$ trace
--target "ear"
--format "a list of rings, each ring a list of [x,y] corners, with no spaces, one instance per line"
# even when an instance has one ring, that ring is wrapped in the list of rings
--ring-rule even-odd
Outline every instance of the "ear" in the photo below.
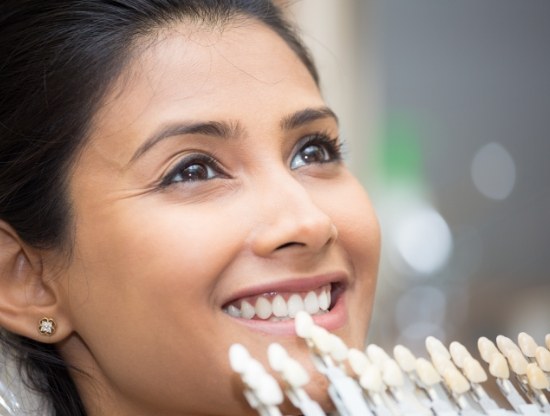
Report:
[[[61,297],[62,285],[55,279],[48,279],[44,274],[43,259],[40,251],[24,244],[9,224],[0,219],[0,326],[13,333],[46,343],[56,343],[67,337],[71,332],[70,325],[62,307]],[[39,330],[40,321],[44,318],[53,319],[56,324],[56,331],[51,335],[42,334]]]

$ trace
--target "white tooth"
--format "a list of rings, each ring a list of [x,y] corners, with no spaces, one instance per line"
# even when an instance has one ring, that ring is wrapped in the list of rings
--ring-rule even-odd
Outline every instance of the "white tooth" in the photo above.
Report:
[[[499,352],[495,352],[497,353],[492,354],[490,358],[489,367],[489,371],[494,377],[502,379],[508,379],[510,374],[508,366],[505,357]]]
[[[448,368],[443,375],[444,380],[448,386],[455,394],[460,395],[466,393],[470,389],[470,385],[465,377],[455,368]]]
[[[509,357],[512,353],[513,350],[522,354],[521,350],[519,348],[511,339],[507,337],[502,335],[498,335],[496,338],[497,345],[499,349],[505,357],[509,359]]]
[[[374,392],[378,393],[383,391],[385,387],[382,378],[380,370],[376,366],[372,365],[366,368],[366,369],[360,377],[360,381],[359,382],[362,387],[370,392]]]
[[[289,359],[288,358],[288,354],[286,350],[278,343],[271,343],[268,348],[268,360],[270,365],[275,371],[279,372],[283,370],[285,360]]]
[[[249,353],[247,349],[243,345],[239,344],[232,344],[229,350],[229,359],[231,368],[236,372],[240,374],[244,373],[245,370],[248,363],[251,358]]]
[[[348,351],[348,361],[352,370],[357,376],[361,376],[362,373],[366,370],[369,365],[372,365],[370,361],[364,352],[353,348]]]
[[[297,335],[301,338],[311,338],[312,330],[315,325],[313,319],[306,311],[301,311],[296,314],[295,321],[295,330]]]
[[[419,377],[422,382],[428,386],[433,386],[441,381],[441,377],[431,362],[426,359],[421,357],[416,359],[416,370]]]
[[[443,356],[447,359],[451,360],[451,356],[449,352],[442,342],[438,339],[432,336],[428,336],[425,341],[426,348],[428,351],[430,355],[438,354]]]
[[[325,354],[329,354],[332,346],[331,343],[331,335],[325,328],[318,326],[314,326],[311,331],[311,340],[313,344],[321,353]]]
[[[279,385],[275,379],[268,373],[263,373],[258,381],[257,387],[254,389],[255,393],[259,400],[261,404],[269,408],[281,404],[284,398],[282,391]]]
[[[526,371],[529,384],[532,388],[542,390],[550,388],[550,383],[548,379],[545,375],[543,371],[534,363],[529,363],[527,366],[527,371]]]
[[[391,359],[387,353],[380,347],[374,344],[369,344],[366,349],[367,356],[373,364],[378,365],[381,369],[384,362]]]
[[[550,351],[545,348],[541,346],[538,346],[535,352],[536,360],[536,361],[543,371],[550,372]]]
[[[478,349],[482,358],[485,362],[489,363],[491,362],[491,358],[495,353],[500,354],[496,346],[492,341],[485,337],[481,337],[478,341]]]
[[[524,355],[531,358],[535,358],[535,352],[538,345],[532,337],[525,332],[521,332],[518,336],[518,344]]]
[[[382,378],[385,384],[391,387],[402,387],[404,382],[403,374],[396,361],[390,359],[385,361],[382,367]]]
[[[263,297],[259,297],[256,302],[255,307],[255,312],[257,316],[261,319],[266,319],[270,317],[272,313],[272,309],[270,301]]]
[[[233,305],[229,305],[226,310],[226,311],[230,316],[238,318],[241,316],[241,312],[240,309]]]
[[[322,290],[319,296],[318,295],[318,300],[319,308],[324,311],[327,311],[330,305],[329,299],[329,295],[326,290]]]
[[[527,361],[520,351],[515,350],[511,349],[507,357],[510,367],[516,374],[521,375],[525,375],[527,371],[527,367],[528,363]]]
[[[297,361],[292,358],[288,357],[285,361],[282,371],[283,378],[294,388],[299,388],[307,384],[310,379],[309,375],[302,365]]]
[[[331,337],[331,345],[330,354],[336,362],[340,363],[344,362],[347,358],[348,354],[348,349],[347,345],[343,341],[343,340],[334,334],[331,334],[330,339]]]
[[[444,375],[445,371],[449,369],[456,369],[455,365],[451,362],[451,360],[444,355],[436,352],[436,353],[432,354],[431,356],[433,365],[442,376]]]
[[[254,317],[255,313],[255,309],[251,304],[246,301],[242,301],[241,304],[241,317],[245,319],[251,319]]]
[[[319,313],[319,305],[317,296],[315,292],[311,291],[309,292],[308,292],[304,300],[304,305],[306,312],[307,312],[312,315],[317,313],[318,311]]]
[[[459,342],[453,341],[448,348],[454,363],[460,368],[464,367],[464,362],[466,358],[471,356],[467,349],[461,344]]]
[[[487,375],[478,361],[470,356],[466,356],[463,362],[463,372],[466,377],[470,382],[475,383],[481,383],[487,381]]]
[[[292,294],[287,302],[288,312],[288,316],[292,318],[296,317],[296,312],[305,310],[304,305],[302,298],[298,295],[297,294]]]
[[[280,295],[276,295],[272,302],[272,311],[274,316],[279,317],[286,317],[288,314],[287,304],[283,297]]]
[[[393,354],[395,359],[403,371],[409,373],[415,370],[416,362],[416,358],[409,349],[401,345],[394,346]]]

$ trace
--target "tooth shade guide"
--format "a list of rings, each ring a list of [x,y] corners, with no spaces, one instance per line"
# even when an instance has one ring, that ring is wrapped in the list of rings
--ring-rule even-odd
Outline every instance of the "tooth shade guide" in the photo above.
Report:
[[[313,344],[317,349],[320,352],[324,354],[329,354],[331,350],[331,338],[329,332],[323,328],[318,326],[314,326],[311,331],[311,340]]]
[[[528,363],[524,356],[518,351],[514,350],[510,350],[507,357],[510,367],[515,374],[520,375],[525,375],[527,370]]]
[[[492,341],[485,337],[480,337],[478,341],[478,349],[481,357],[486,363],[490,363],[493,354],[500,354],[500,352],[496,346]]]
[[[394,346],[393,354],[395,359],[403,371],[409,373],[415,370],[416,361],[415,357],[409,349],[401,345]]]
[[[247,364],[251,357],[247,349],[243,345],[239,344],[232,344],[229,350],[229,357],[231,368],[236,372],[240,374],[244,372]]]
[[[382,392],[385,388],[379,368],[375,366],[369,366],[363,373],[360,378],[360,384],[365,390],[375,392]]]
[[[516,352],[522,354],[522,353],[520,349],[511,339],[507,337],[502,335],[498,335],[496,338],[496,342],[499,349],[502,353],[502,354],[508,358],[512,353],[512,352]]]
[[[550,378],[536,362],[527,360],[518,347],[509,347],[506,340],[498,342],[509,357],[504,356],[493,344],[488,348],[483,346],[484,340],[479,343],[489,361],[489,373],[493,376],[504,397],[513,410],[500,409],[481,386],[488,380],[484,366],[459,343],[451,343],[449,347],[451,359],[440,347],[431,348],[431,362],[422,357],[416,358],[404,346],[395,346],[393,358],[375,344],[369,345],[366,350],[374,362],[363,351],[348,348],[340,338],[316,325],[306,312],[301,312],[296,319],[297,329],[301,324],[309,334],[305,339],[311,348],[313,361],[317,369],[328,378],[332,386],[339,384],[338,393],[344,395],[349,381],[363,388],[365,405],[370,406],[372,413],[346,411],[353,400],[341,400],[334,404],[338,412],[330,414],[336,416],[356,416],[369,415],[384,416],[401,415],[418,416],[432,414],[439,416],[510,416],[514,415],[539,416],[550,413],[550,405],[545,395],[546,390],[550,391]],[[297,392],[306,386],[309,376],[297,362],[278,344],[273,344],[268,351],[269,362],[284,380],[283,386],[291,402],[306,416],[326,416],[318,406],[319,413],[309,413],[303,410]],[[250,358],[243,379],[257,395],[263,383],[264,373],[254,359]],[[537,345],[534,356],[544,364],[550,351]],[[276,403],[277,395],[267,395],[262,400],[266,403]],[[355,382],[345,374],[353,374]],[[343,384],[341,377],[350,379]],[[510,367],[514,373],[510,381]],[[414,360],[414,368],[409,364]],[[422,406],[415,411],[415,406]]]
[[[542,346],[538,346],[535,352],[535,355],[536,361],[541,369],[546,372],[550,372],[550,351]]]
[[[524,332],[518,333],[518,344],[522,352],[526,357],[533,358],[535,357],[535,352],[538,346],[533,337],[528,334]]]
[[[496,353],[491,356],[489,363],[489,370],[490,374],[497,378],[502,379],[508,379],[510,375],[508,365],[506,359],[501,353]]]
[[[426,348],[428,351],[430,355],[432,355],[436,354],[441,355],[447,358],[447,359],[451,359],[450,353],[449,352],[442,342],[436,338],[432,336],[428,336],[425,342]]]
[[[353,372],[356,376],[360,376],[364,373],[368,366],[372,365],[372,364],[364,352],[354,348],[348,350],[348,362]]]
[[[441,375],[437,371],[431,362],[424,358],[421,357],[416,359],[416,370],[419,377],[422,382],[427,386],[431,386],[441,382]]]
[[[451,355],[453,361],[457,367],[461,368],[464,366],[464,362],[467,357],[472,358],[470,354],[464,345],[460,344],[459,342],[453,341],[449,347],[449,351]]]
[[[288,357],[288,353],[280,344],[276,343],[271,343],[268,348],[268,360],[271,367],[276,371],[282,371],[283,366],[285,361]]]
[[[539,368],[537,364],[533,363],[529,363],[526,369],[526,373],[529,384],[532,388],[542,390],[550,388],[550,384],[548,379],[544,372]]]
[[[434,353],[431,357],[431,360],[434,366],[439,373],[443,376],[447,369],[456,369],[455,365],[452,363],[451,359],[446,356],[446,355],[438,353]]]
[[[382,348],[377,345],[373,344],[369,344],[366,349],[366,353],[371,362],[376,365],[380,368],[382,368],[384,364],[387,360],[391,360],[391,358]]]
[[[463,364],[463,369],[462,367],[463,372],[466,377],[470,382],[479,384],[480,383],[487,381],[488,378],[486,373],[480,363],[472,357],[470,356],[464,359]]]
[[[390,359],[384,362],[382,368],[382,379],[385,384],[390,387],[400,387],[403,385],[404,381],[403,375],[398,365],[395,361]]]
[[[331,356],[335,361],[339,363],[343,363],[347,359],[348,355],[348,348],[341,338],[333,334],[330,334],[330,352],[329,350]]]
[[[295,318],[295,327],[296,333],[299,337],[304,338],[310,338],[312,335],[312,330],[315,324],[312,318],[308,313],[304,311],[300,311]]]
[[[442,375],[445,382],[451,391],[456,394],[459,395],[466,393],[470,389],[470,385],[465,377],[457,369],[452,367],[447,367]]]

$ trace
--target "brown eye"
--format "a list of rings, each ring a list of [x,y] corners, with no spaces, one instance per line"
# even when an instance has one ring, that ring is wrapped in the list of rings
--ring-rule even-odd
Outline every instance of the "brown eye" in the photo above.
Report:
[[[321,163],[330,159],[330,155],[326,149],[316,144],[312,144],[300,150],[300,156],[305,164],[316,163]]]
[[[196,182],[209,180],[224,176],[223,172],[216,160],[207,155],[198,154],[200,155],[190,155],[179,162],[163,179],[160,186],[168,186],[172,184]]]
[[[321,164],[336,161],[340,161],[342,157],[340,149],[340,145],[336,139],[331,139],[324,135],[315,135],[309,137],[304,140],[305,141],[298,150],[293,157],[290,164],[290,168],[294,170],[303,166],[314,164]]]
[[[174,179],[174,181],[184,182],[189,181],[206,180],[212,177],[208,167],[203,164],[196,163],[191,165],[190,165],[180,171],[178,175]]]

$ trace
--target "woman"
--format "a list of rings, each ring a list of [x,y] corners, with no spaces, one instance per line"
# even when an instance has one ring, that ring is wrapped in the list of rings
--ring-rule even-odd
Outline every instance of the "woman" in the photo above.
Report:
[[[379,227],[365,192],[343,164],[336,115],[326,106],[319,91],[316,71],[307,53],[274,6],[269,1],[209,0],[8,0],[0,4],[0,241],[0,326],[5,329],[4,340],[28,374],[28,382],[48,398],[56,415],[253,415],[242,397],[240,381],[231,373],[226,353],[231,343],[240,342],[262,360],[269,343],[277,341],[305,363],[309,362],[304,346],[292,335],[294,311],[308,307],[317,323],[341,336],[349,345],[363,345],[375,284],[379,251]],[[317,373],[308,389],[315,398],[326,403],[325,386]]]

